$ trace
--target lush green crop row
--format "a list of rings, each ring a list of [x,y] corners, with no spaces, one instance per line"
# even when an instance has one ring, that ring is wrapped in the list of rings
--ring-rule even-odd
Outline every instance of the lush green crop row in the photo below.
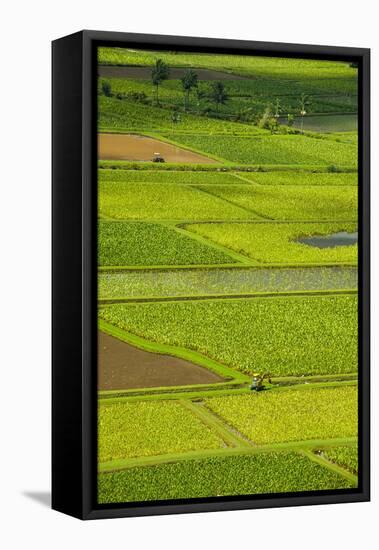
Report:
[[[116,305],[104,308],[99,313],[101,318],[116,326],[146,338],[150,341],[193,349],[222,363],[247,373],[271,371],[274,376],[317,374],[333,374],[355,372],[357,367],[357,298],[353,296],[324,296],[320,297],[291,297],[257,298],[246,300],[203,301]]]
[[[100,182],[108,182],[106,181],[117,182],[144,183],[162,183],[187,184],[210,184],[217,183],[222,184],[237,183],[241,183],[240,179],[230,172],[205,171],[201,172],[191,171],[148,170],[127,170],[121,169],[119,170],[103,169],[98,170],[98,178]]]
[[[139,220],[160,220],[164,219],[169,220],[222,220],[235,219],[239,220],[254,219],[260,219],[258,216],[210,194],[197,188],[180,185],[173,186],[156,183],[149,184],[131,183],[122,181],[112,182],[100,182],[98,187],[99,211],[100,215],[114,219]]]
[[[208,398],[205,403],[208,407],[256,444],[266,444],[306,440],[329,439],[357,436],[358,422],[357,387],[347,387],[315,388],[309,390],[299,389],[275,392],[271,391],[242,395]]]
[[[252,186],[241,185],[225,186],[213,185],[211,186],[202,186],[200,189],[220,198],[225,199],[233,204],[246,208],[269,219],[286,220],[331,221],[344,220],[352,221],[357,220],[358,201],[357,190],[355,186],[338,187],[334,186],[314,186],[308,187],[298,186],[275,187],[271,185],[267,186]]]
[[[255,56],[223,55],[175,52],[134,50],[119,48],[98,48],[98,64],[131,65],[152,66],[158,58],[175,67],[185,66],[219,70],[239,74],[264,77],[289,79],[293,78],[294,80],[313,79],[317,82],[320,79],[344,79],[357,77],[357,70],[350,67],[348,63],[331,61],[304,60]]]
[[[357,245],[345,246],[330,248],[319,248],[298,242],[299,238],[316,235],[327,235],[342,231],[352,232],[356,231],[356,224],[352,223],[336,222],[334,223],[238,223],[190,224],[186,226],[187,230],[192,231],[206,238],[263,263],[296,263],[294,264],[353,262],[357,262]]]
[[[233,259],[223,252],[196,241],[174,230],[162,225],[147,223],[133,223],[100,221],[98,225],[98,262],[99,266],[144,265],[180,265],[234,263]]]
[[[353,486],[351,482],[336,473],[329,470],[296,453],[285,452],[257,454],[249,456],[229,457],[224,458],[220,457],[127,469],[126,471],[103,474],[99,475],[98,492],[99,503],[157,500],[251,494],[261,494],[347,488]]]
[[[232,162],[252,164],[279,164],[283,165],[302,164],[352,166],[357,166],[357,146],[345,143],[340,143],[334,140],[313,138],[299,135],[282,135],[242,137],[216,135],[212,136],[200,135],[195,134],[191,135],[168,134],[167,137],[183,145],[227,160]]]
[[[336,267],[295,268],[241,269],[236,268],[228,269],[197,269],[150,271],[132,271],[100,273],[98,277],[98,290],[100,299],[109,299],[119,297],[143,296],[147,297],[166,296],[190,296],[228,294],[238,294],[260,292],[276,292],[314,290],[352,289],[357,287],[357,269],[353,267]]]
[[[358,183],[358,175],[356,172],[350,173],[324,173],[296,172],[293,171],[289,172],[258,172],[252,173],[244,172],[240,174],[244,178],[250,180],[254,183],[265,185],[287,185],[292,186],[296,185],[303,186],[356,186]]]
[[[111,404],[100,401],[98,416],[98,461],[103,462],[118,459],[190,451],[194,450],[220,448],[224,445],[223,441],[216,435],[192,413],[177,402],[171,401],[140,402],[130,403],[126,402]]]
[[[175,131],[177,133],[190,131],[198,133],[229,134],[265,135],[268,133],[264,130],[259,130],[255,125],[213,119],[203,116],[199,116],[183,113],[181,115],[181,121],[179,125],[175,125],[172,121],[172,113],[170,110],[140,103],[125,99],[121,100],[111,97],[99,96],[99,107],[98,122],[99,130],[111,130],[124,132],[131,131],[160,132],[158,133]]]
[[[323,456],[332,462],[347,469],[354,474],[358,473],[358,450],[357,446],[353,447],[342,446],[338,447],[330,448],[326,449],[321,452]]]

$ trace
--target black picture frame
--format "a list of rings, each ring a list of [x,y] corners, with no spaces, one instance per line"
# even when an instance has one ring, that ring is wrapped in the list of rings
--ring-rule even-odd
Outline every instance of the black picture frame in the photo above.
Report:
[[[368,501],[370,497],[370,49],[323,46],[122,33],[85,30],[52,42],[52,116],[53,243],[52,340],[52,508],[81,519],[89,519],[228,510]],[[96,49],[99,45],[191,51],[333,60],[349,60],[358,64],[359,74],[359,359],[359,487],[348,490],[166,501],[101,506],[96,504],[97,448],[96,418],[97,414],[96,382],[97,327],[96,238],[97,234],[96,135],[97,118],[96,105]]]

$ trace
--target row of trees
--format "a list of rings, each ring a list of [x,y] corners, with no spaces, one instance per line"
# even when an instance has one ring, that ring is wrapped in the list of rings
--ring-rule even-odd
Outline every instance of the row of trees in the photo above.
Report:
[[[198,106],[202,100],[207,99],[216,104],[216,110],[219,111],[220,106],[226,103],[229,98],[223,82],[219,81],[212,82],[210,86],[207,90],[199,86],[199,81],[198,74],[192,69],[187,69],[181,79],[183,94],[183,99],[184,111],[188,110],[190,103],[190,98],[191,94],[195,89]],[[236,115],[237,120],[254,123],[261,127],[269,130],[273,133],[279,128],[279,117],[283,117],[286,111],[278,97],[274,103],[267,106],[263,113],[257,113],[253,108],[249,107],[240,110]],[[151,76],[152,83],[155,88],[155,102],[158,107],[160,105],[159,96],[159,88],[162,83],[170,77],[170,68],[163,60],[157,59],[152,69]],[[303,93],[298,100],[299,113],[301,117],[301,133],[303,133],[304,117],[308,114],[311,103],[311,99],[308,95]],[[102,86],[103,93],[107,96],[112,96],[111,86],[108,81],[103,81]],[[132,98],[141,101],[146,101],[146,95],[142,92],[131,94]],[[178,107],[175,107],[172,117],[173,123],[180,122],[180,117]],[[287,125],[292,126],[294,122],[294,114],[287,114]]]
[[[222,82],[213,82],[208,93],[201,89],[198,85],[199,80],[198,75],[193,69],[188,69],[180,80],[181,80],[184,97],[184,111],[187,111],[190,103],[190,97],[191,93],[195,88],[198,102],[206,97],[215,103],[218,111],[220,105],[225,104],[229,97]],[[158,106],[159,104],[159,87],[163,82],[169,78],[170,74],[169,66],[162,60],[158,59],[153,67],[151,75],[152,83],[155,87],[155,101]]]

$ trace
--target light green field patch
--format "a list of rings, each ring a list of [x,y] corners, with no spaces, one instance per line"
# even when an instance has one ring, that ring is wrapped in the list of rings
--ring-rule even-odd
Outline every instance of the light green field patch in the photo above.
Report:
[[[232,136],[180,135],[169,134],[167,137],[187,147],[233,162],[256,165],[270,164],[291,165],[311,164],[316,165],[331,165],[355,167],[357,163],[357,147],[349,143],[344,143],[326,139],[319,139],[298,135],[284,135],[240,137]]]
[[[209,264],[235,263],[234,259],[221,251],[187,237],[183,234],[165,226],[151,223],[135,223],[104,221],[100,221],[98,225],[98,266],[182,265]]]
[[[303,223],[240,223],[190,224],[186,226],[187,230],[192,231],[212,241],[260,262],[265,263],[291,264],[357,262],[357,245],[343,246],[331,248],[319,248],[298,242],[299,238],[317,235],[324,236],[340,232],[354,232],[358,229],[355,223],[336,222],[332,223]]]
[[[151,184],[147,183],[143,184],[117,181],[119,182],[99,182],[99,211],[100,215],[115,219],[136,220],[160,220],[164,219],[169,220],[196,220],[245,219],[260,219],[256,215],[241,208],[209,194],[198,189],[181,185],[171,186],[155,183]]]
[[[297,186],[276,187],[263,185],[250,187],[245,185],[223,186],[214,185],[200,188],[205,190],[217,197],[227,200],[236,205],[253,210],[266,218],[282,220],[314,220],[319,221],[324,220],[328,221],[335,220],[353,221],[357,220],[358,201],[357,188],[353,186],[341,187],[333,186],[311,187]]]
[[[183,347],[200,353],[223,364],[248,374],[270,370],[272,376],[334,374],[356,372],[358,355],[357,348],[357,298],[353,296],[331,296],[317,297],[287,297],[217,300],[113,305],[99,310],[99,317],[117,327],[157,343]]]
[[[207,497],[249,494],[261,494],[348,488],[353,486],[352,482],[336,473],[325,468],[303,456],[292,452],[273,453],[275,452],[248,456],[232,457],[219,457],[150,466],[131,468],[123,471],[99,475],[98,494],[99,503],[124,502]]]
[[[357,387],[347,387],[320,388],[307,391],[298,389],[278,392],[266,391],[245,395],[217,397],[207,399],[206,404],[209,408],[257,445],[308,440],[343,438],[353,437],[357,435],[358,425]]]
[[[122,403],[110,403],[100,401],[98,416],[98,440],[99,446],[98,455],[99,463],[124,458],[147,456],[204,449],[212,449],[224,446],[224,442],[193,414],[178,403],[173,401]]]

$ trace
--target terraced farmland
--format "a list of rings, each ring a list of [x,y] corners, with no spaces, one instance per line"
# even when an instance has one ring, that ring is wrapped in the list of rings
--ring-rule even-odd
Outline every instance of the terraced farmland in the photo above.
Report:
[[[98,323],[99,327],[98,450],[98,504],[329,490],[346,492],[357,487],[360,474],[358,466],[358,243],[358,200],[357,69],[343,62],[146,51],[100,47],[98,90],[99,166],[98,175]],[[159,81],[152,76],[167,63]],[[345,118],[349,117],[349,131],[344,132]]]
[[[113,305],[99,310],[100,318],[124,331],[133,333],[154,343],[191,349],[221,363],[250,375],[268,370],[275,376],[291,376],[354,373],[357,369],[357,300],[355,295],[306,296],[254,297],[250,299],[226,299],[195,301],[174,301],[166,303],[152,302],[148,303]]]

